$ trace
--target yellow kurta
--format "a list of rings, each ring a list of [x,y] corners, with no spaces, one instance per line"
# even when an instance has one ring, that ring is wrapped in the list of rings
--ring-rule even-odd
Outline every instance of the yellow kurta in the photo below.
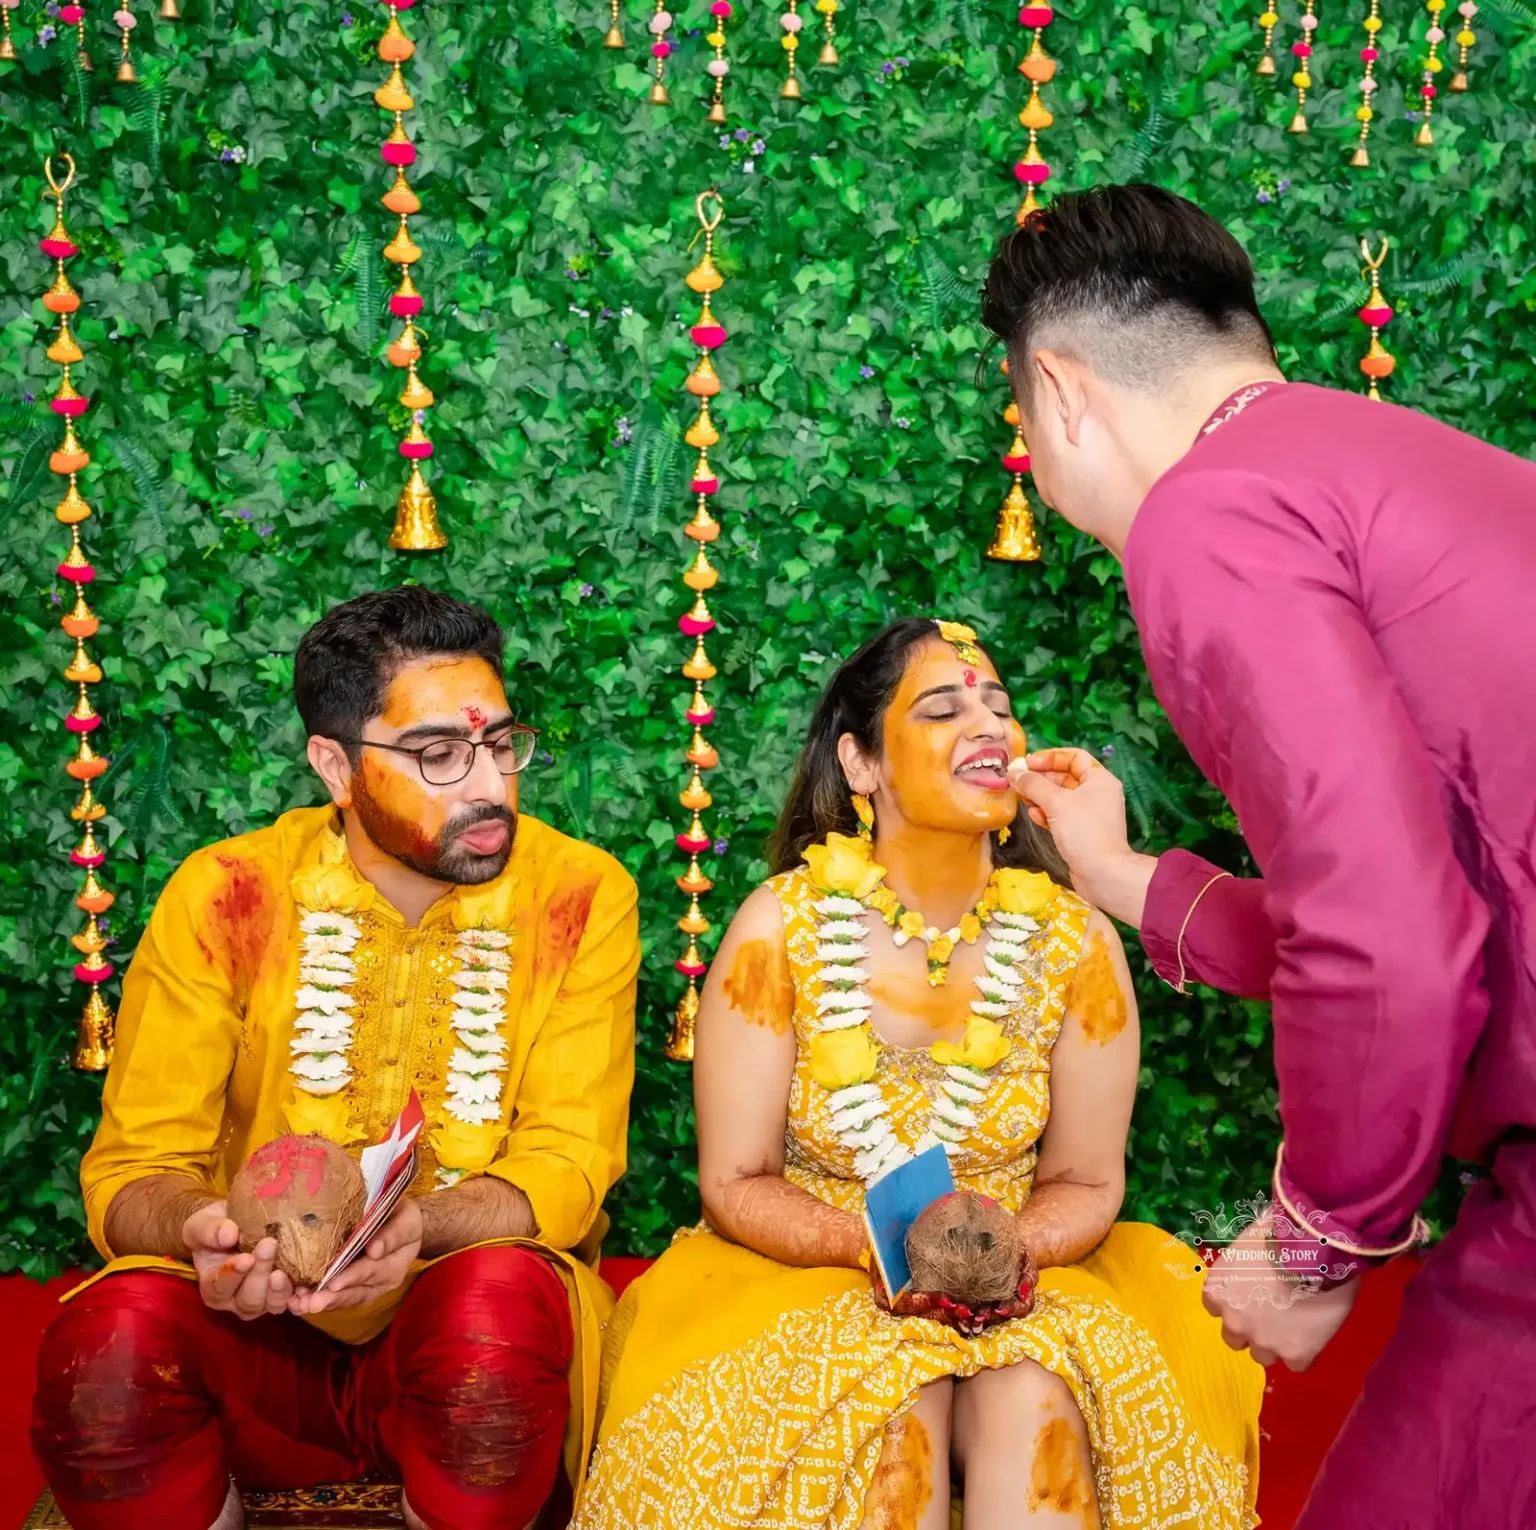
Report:
[[[1235,1530],[1254,1523],[1262,1368],[1224,1345],[1218,1323],[1204,1311],[1194,1251],[1151,1226],[1119,1223],[1096,1251],[1077,1265],[1043,1272],[1033,1312],[969,1340],[933,1320],[894,1317],[876,1308],[861,1271],[789,1268],[702,1230],[685,1234],[621,1300],[606,1341],[598,1448],[573,1530],[666,1530],[750,1525],[756,1530],[855,1530],[886,1430],[928,1382],[1032,1360],[1064,1379],[1086,1421],[1105,1530]],[[1016,1213],[1028,1198],[1050,1099],[1050,1062],[1087,923],[1087,906],[1063,892],[1030,938],[1023,998],[1003,1024],[1013,1047],[995,1069],[975,1127],[951,1160],[958,1186],[993,1196]],[[859,1211],[864,1197],[851,1150],[832,1130],[826,1092],[809,1075],[809,1043],[817,1019],[816,891],[804,869],[772,879],[783,913],[796,1002],[794,1024],[798,1046],[786,1140],[786,1177],[834,1206]],[[927,1051],[881,1045],[876,1075],[893,1129],[909,1149],[925,1134],[940,1070]]]
[[[639,958],[635,884],[614,858],[523,814],[507,869],[493,883],[454,889],[413,928],[355,871],[330,807],[292,810],[265,829],[196,851],[173,874],[156,906],[124,981],[115,1052],[104,1090],[102,1121],[80,1170],[91,1239],[110,1263],[104,1275],[138,1267],[192,1273],[169,1259],[114,1257],[103,1230],[107,1207],[122,1187],[152,1174],[181,1174],[221,1196],[252,1150],[290,1129],[324,1129],[355,1152],[383,1137],[415,1088],[428,1118],[413,1194],[428,1195],[451,1179],[439,1157],[503,1178],[527,1194],[537,1223],[537,1240],[515,1240],[548,1256],[567,1282],[577,1343],[567,1461],[577,1468],[590,1442],[595,1411],[601,1327],[612,1299],[589,1265],[602,1229],[602,1197],[624,1171],[628,1101],[633,1077],[635,981]],[[340,1093],[319,1099],[298,1089],[291,1069],[304,915],[317,890],[358,925],[348,1083]],[[499,1118],[467,1132],[449,1116],[449,1062],[459,1044],[450,1025],[460,928],[501,928],[512,937],[502,1033],[506,1046]],[[378,1302],[307,1319],[346,1343],[365,1342],[385,1327],[405,1288]]]

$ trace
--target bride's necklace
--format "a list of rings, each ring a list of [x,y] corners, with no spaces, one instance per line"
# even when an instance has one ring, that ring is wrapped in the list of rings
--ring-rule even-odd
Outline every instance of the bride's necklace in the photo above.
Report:
[[[994,870],[978,903],[958,924],[944,931],[929,923],[921,912],[904,906],[883,880],[861,900],[865,906],[878,913],[893,932],[893,944],[900,949],[916,938],[927,946],[928,984],[935,987],[947,983],[950,962],[958,943],[974,944],[991,921],[998,902],[998,874]]]

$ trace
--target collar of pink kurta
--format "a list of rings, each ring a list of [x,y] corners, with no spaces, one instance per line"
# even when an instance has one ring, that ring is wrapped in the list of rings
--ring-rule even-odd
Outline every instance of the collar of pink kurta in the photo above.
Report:
[[[1284,386],[1282,380],[1268,379],[1246,385],[1227,397],[1212,414],[1201,428],[1197,439],[1204,438],[1243,412],[1261,397],[1277,388]]]

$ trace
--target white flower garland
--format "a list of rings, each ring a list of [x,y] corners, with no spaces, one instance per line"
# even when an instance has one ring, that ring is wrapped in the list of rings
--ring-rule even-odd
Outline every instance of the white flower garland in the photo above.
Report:
[[[929,1129],[911,1151],[903,1146],[890,1125],[885,1095],[874,1082],[854,1084],[830,1092],[831,1126],[843,1144],[855,1153],[855,1170],[867,1185],[940,1141],[951,1156],[958,1154],[979,1119],[976,1108],[984,1101],[992,1080],[988,1071],[953,1063],[945,1067],[945,1079],[930,1107]],[[865,902],[835,893],[817,901],[816,957],[820,987],[815,999],[820,1033],[867,1025],[874,1002],[865,990],[871,975],[860,963],[868,956]],[[996,911],[992,914],[984,956],[985,971],[975,978],[979,996],[969,1006],[976,1017],[999,1022],[1017,1007],[1026,986],[1019,967],[1029,952],[1024,938],[1040,929],[1032,917]]]
[[[352,953],[362,935],[357,922],[345,913],[309,910],[303,914],[299,980],[295,1001],[298,1014],[291,1049],[293,1056],[290,1068],[299,1088],[312,1095],[327,1096],[340,1092],[350,1080],[352,1072],[347,1055],[353,1032],[351,985],[357,973]]]
[[[499,1119],[506,1058],[507,1042],[500,1029],[506,1017],[504,996],[509,983],[511,934],[499,929],[461,929],[454,953],[461,965],[453,975],[454,1008],[449,1021],[459,1042],[448,1062],[445,1110],[454,1120],[471,1125],[486,1125]]]

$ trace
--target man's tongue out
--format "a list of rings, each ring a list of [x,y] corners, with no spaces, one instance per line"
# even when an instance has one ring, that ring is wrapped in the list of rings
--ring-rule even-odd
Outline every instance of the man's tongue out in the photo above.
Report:
[[[457,839],[474,854],[490,855],[499,853],[507,845],[507,825],[499,819],[480,823],[460,832]]]

